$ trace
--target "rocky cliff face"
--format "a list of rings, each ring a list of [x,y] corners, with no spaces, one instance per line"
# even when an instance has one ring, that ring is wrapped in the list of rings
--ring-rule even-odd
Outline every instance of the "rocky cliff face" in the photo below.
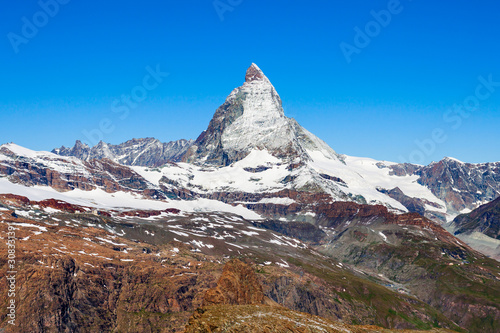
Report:
[[[181,157],[194,141],[185,139],[163,143],[156,139],[152,138],[146,138],[142,139],[133,139],[117,145],[108,144],[101,141],[95,146],[91,148],[87,145],[77,140],[73,148],[67,148],[63,146],[52,151],[54,153],[63,156],[73,156],[85,161],[93,159],[109,159],[114,161],[123,165],[136,166],[158,167],[172,161],[178,161]]]
[[[254,270],[251,266],[237,259],[234,259],[225,264],[223,272],[217,283],[217,287],[208,290],[205,295],[203,304],[204,306],[217,305],[247,305],[264,304],[265,300],[263,290]]]
[[[475,248],[488,255],[500,261],[500,197],[491,202],[481,206],[469,213],[457,216],[447,227],[455,236],[468,243]]]
[[[426,166],[420,166],[409,164],[398,164],[390,166],[392,174],[403,177],[415,175],[418,176],[418,183],[430,189],[435,196],[445,202],[448,210],[451,215],[455,215],[467,209],[472,210],[485,203],[491,201],[500,196],[500,162],[475,164],[462,162],[448,157],[438,162],[434,162]]]
[[[465,209],[471,209],[475,208],[481,204],[488,202],[496,198],[500,195],[500,162],[477,164],[464,163],[454,159],[446,158],[441,161],[427,166],[416,172],[420,177],[418,182],[426,186],[439,198],[445,201],[450,211],[458,213]]]
[[[470,213],[457,216],[454,220],[452,224],[455,228],[455,234],[469,233],[476,232],[480,232],[489,237],[500,240],[500,198],[479,207]]]

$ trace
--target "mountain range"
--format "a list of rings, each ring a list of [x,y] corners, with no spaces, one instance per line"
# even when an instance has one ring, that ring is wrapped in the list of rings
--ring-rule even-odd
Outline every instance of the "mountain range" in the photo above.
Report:
[[[61,147],[48,152],[36,152],[12,143],[0,145],[0,211],[2,232],[7,232],[7,223],[18,228],[22,299],[29,300],[17,311],[24,331],[98,331],[153,332],[199,331],[207,320],[217,325],[239,325],[227,322],[227,316],[255,316],[255,312],[284,316],[293,326],[305,314],[318,316],[334,329],[368,332],[383,328],[442,329],[473,332],[497,332],[500,325],[500,262],[500,222],[498,213],[500,190],[500,162],[473,164],[447,158],[426,166],[404,163],[396,163],[340,154],[286,115],[276,89],[255,63],[247,69],[244,84],[232,91],[196,140],[181,140],[163,143],[153,138],[133,139],[117,145],[100,142],[92,148],[78,140],[72,148]],[[238,269],[252,271],[245,277],[237,276]],[[246,288],[232,289],[241,282]],[[7,288],[6,282],[0,282],[0,289]],[[7,265],[4,255],[0,265]]]

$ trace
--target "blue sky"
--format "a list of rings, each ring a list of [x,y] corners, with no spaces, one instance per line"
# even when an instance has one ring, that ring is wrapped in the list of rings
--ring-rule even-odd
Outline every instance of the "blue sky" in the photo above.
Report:
[[[467,162],[499,161],[500,83],[500,5],[495,1],[448,0],[444,1],[408,0],[375,1],[289,1],[284,0],[130,1],[111,2],[64,0],[55,9],[53,0],[41,1],[52,15],[44,14],[40,2],[7,0],[0,14],[0,123],[0,143],[13,142],[37,150],[50,150],[61,145],[72,146],[75,140],[89,141],[85,134],[116,144],[135,137],[155,137],[163,141],[196,137],[205,129],[215,110],[232,90],[243,83],[245,71],[252,62],[256,62],[273,83],[283,100],[286,115],[296,118],[300,124],[324,140],[339,153],[400,162],[407,161],[425,164],[449,155]],[[161,82],[145,81],[150,90],[144,90],[144,79],[149,73],[147,68],[169,74],[160,78]],[[124,107],[122,96],[133,92],[142,100]],[[357,50],[346,57],[340,45],[348,45]],[[368,35],[356,39],[357,30]]]

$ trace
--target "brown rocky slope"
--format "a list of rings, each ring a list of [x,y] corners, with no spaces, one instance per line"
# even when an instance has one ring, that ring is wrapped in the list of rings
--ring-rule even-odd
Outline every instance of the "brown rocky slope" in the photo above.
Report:
[[[329,333],[351,332],[356,333],[381,332],[422,332],[413,330],[390,330],[375,326],[348,325],[305,313],[291,310],[274,303],[263,305],[267,302],[254,270],[251,266],[236,259],[226,263],[223,273],[218,282],[217,287],[208,290],[205,296],[204,307],[197,309],[194,313],[185,329],[185,333],[240,332],[256,332],[269,333],[273,332],[304,333],[322,332]],[[438,333],[453,332],[445,329],[433,329],[432,332]]]

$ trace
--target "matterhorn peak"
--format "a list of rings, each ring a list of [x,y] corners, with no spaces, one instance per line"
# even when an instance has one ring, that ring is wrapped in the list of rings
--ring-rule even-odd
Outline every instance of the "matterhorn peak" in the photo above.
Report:
[[[233,90],[224,103],[216,111],[206,131],[201,134],[182,158],[182,161],[206,164],[227,165],[245,158],[254,150],[265,150],[272,155],[286,161],[294,161],[299,157],[303,160],[309,160],[307,151],[318,151],[329,156],[328,158],[338,159],[337,154],[323,142],[301,127],[296,121],[285,116],[281,100],[273,85],[256,64],[252,63],[246,72],[245,83],[241,86]]]
[[[269,81],[260,68],[254,63],[252,63],[250,67],[247,70],[245,78],[245,82],[250,82],[258,80],[262,80]]]

